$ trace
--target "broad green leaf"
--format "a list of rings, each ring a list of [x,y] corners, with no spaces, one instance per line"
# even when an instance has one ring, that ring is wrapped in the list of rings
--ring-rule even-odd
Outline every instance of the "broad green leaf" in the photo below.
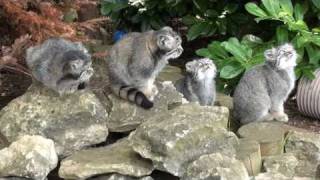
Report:
[[[247,55],[247,53],[244,48],[239,42],[238,39],[234,38],[230,38],[229,40],[222,43],[221,45],[237,59],[238,61],[243,62],[247,61],[246,53]]]
[[[311,80],[315,79],[315,75],[313,71],[310,69],[303,69],[302,72],[303,76],[304,76]]]
[[[295,68],[295,73],[296,79],[300,79],[300,78],[302,75],[302,70],[299,66]]]
[[[283,44],[287,42],[288,42],[288,31],[286,27],[284,26],[278,26],[276,30],[276,36],[278,44]]]
[[[207,35],[207,36],[211,36],[216,32],[217,28],[214,24],[211,24],[210,26],[210,30],[208,34]]]
[[[194,5],[198,8],[197,9],[201,11],[201,12],[205,12],[208,8],[208,1],[206,0],[193,0]]]
[[[191,41],[195,39],[199,36],[201,35],[202,31],[207,25],[207,23],[203,23],[203,22],[201,23],[197,23],[191,26],[191,27],[188,32],[187,37],[188,41]]]
[[[303,30],[308,31],[308,27],[306,23],[302,20],[299,20],[293,23],[289,23],[289,29],[293,31],[299,31],[299,32]]]
[[[151,19],[150,22],[151,27],[154,29],[162,29],[160,28],[164,26],[161,25],[161,22],[160,22],[155,19]]]
[[[312,0],[313,4],[319,9],[320,9],[320,1],[318,0]]]
[[[320,35],[311,35],[311,39],[310,37],[311,41],[312,42],[318,46],[319,48],[320,46]]]
[[[205,14],[209,17],[214,18],[218,17],[219,13],[218,15],[218,12],[212,9],[208,9]]]
[[[210,34],[212,34],[212,30],[215,31],[213,33],[216,31],[212,29],[216,29],[215,28],[215,26],[214,25],[207,22],[202,22],[204,23],[203,28],[201,34],[201,35],[208,36]]]
[[[280,11],[280,5],[278,0],[262,0],[262,2],[264,6],[269,13],[275,17],[278,17],[278,15]]]
[[[256,16],[260,17],[264,17],[268,16],[264,10],[263,10],[254,3],[250,3],[252,2],[248,3],[245,5],[245,9],[250,13]]]
[[[298,3],[297,3],[294,8],[294,14],[296,21],[301,20],[299,21],[303,21],[304,17],[304,10],[302,5]]]
[[[238,4],[234,3],[230,3],[232,2],[228,3],[225,7],[224,10],[226,10],[230,13],[234,13],[238,8]]]
[[[129,4],[127,3],[115,3],[113,6],[112,10],[113,12],[117,12],[125,8],[129,7]]]
[[[320,64],[320,50],[318,47],[317,49],[313,47],[313,46],[309,44],[310,45],[306,45],[306,49],[308,54],[309,59],[309,63],[317,66]]]
[[[311,32],[320,33],[320,27],[315,27],[317,28],[313,28],[312,30],[313,31]]]
[[[101,10],[101,14],[104,15],[108,15],[112,12],[113,4],[112,3],[104,2],[102,5]]]
[[[252,57],[252,58],[247,66],[246,65],[247,70],[252,68],[254,66],[258,64],[262,64],[260,63],[264,62],[264,52],[258,52],[260,53],[255,53],[254,57]]]
[[[208,49],[206,48],[201,48],[203,49],[198,49],[196,52],[197,55],[200,56],[211,58],[211,55]]]
[[[291,0],[279,0],[281,8],[290,15],[292,16],[293,12],[293,6]]]
[[[218,28],[218,31],[221,33],[219,34],[226,35],[227,29],[227,19],[223,18],[222,19],[218,19],[216,23]]]
[[[244,35],[241,41],[241,44],[244,44],[250,47],[255,47],[263,43],[262,39],[256,36],[251,34],[246,34],[248,35]]]
[[[208,45],[208,49],[214,60],[215,59],[219,59],[223,60],[228,58],[229,57],[227,51],[222,47],[220,42],[216,41],[212,42],[212,43]]]
[[[195,17],[190,15],[186,15],[188,16],[184,16],[182,19],[182,22],[186,25],[192,25],[196,23],[197,21],[198,23],[198,19]]]
[[[306,37],[297,35],[296,42],[297,49],[298,48],[300,48],[305,47],[303,46],[307,43],[309,43],[309,41]]]
[[[220,72],[220,77],[226,79],[231,79],[236,77],[241,74],[241,73],[245,71],[245,68],[241,66],[241,64],[237,62],[233,62],[228,65],[223,67]]]

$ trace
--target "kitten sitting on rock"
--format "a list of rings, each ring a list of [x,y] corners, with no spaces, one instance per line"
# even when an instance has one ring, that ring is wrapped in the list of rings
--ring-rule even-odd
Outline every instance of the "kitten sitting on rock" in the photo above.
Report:
[[[78,90],[86,88],[88,82],[90,78],[93,74],[93,70],[91,66],[91,57],[88,53],[85,47],[79,42],[73,42],[60,38],[52,38],[47,40],[42,44],[27,49],[27,53],[26,60],[27,64],[31,71],[34,78],[46,86],[54,90],[60,94],[60,95],[73,93]]]
[[[177,81],[175,85],[178,91],[182,93],[187,100],[191,102],[199,102],[202,106],[209,105],[213,105],[216,97],[215,82],[216,71],[216,67],[211,59],[205,58],[201,58],[203,59],[198,59],[191,61],[186,64],[186,70],[187,74],[184,78]]]
[[[286,122],[288,121],[288,117],[284,112],[283,104],[294,87],[295,82],[294,67],[296,66],[297,54],[294,48],[291,44],[285,44],[274,48],[266,50],[264,54],[265,58],[265,64],[257,66],[246,72],[240,81],[234,92],[234,112],[233,114],[234,118],[244,124],[256,121],[269,121],[274,120]]]

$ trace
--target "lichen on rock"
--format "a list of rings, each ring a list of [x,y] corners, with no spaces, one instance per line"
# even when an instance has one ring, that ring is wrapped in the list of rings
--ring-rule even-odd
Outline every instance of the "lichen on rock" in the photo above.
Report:
[[[182,176],[186,170],[187,164],[204,154],[219,152],[226,155],[231,156],[235,156],[235,146],[238,145],[238,139],[235,134],[226,130],[228,119],[228,109],[224,107],[200,106],[194,103],[190,103],[178,107],[166,113],[157,115],[139,126],[136,131],[131,134],[129,138],[135,151],[139,153],[143,157],[152,160],[155,167],[160,170],[168,172],[176,176]]]
[[[96,97],[91,91],[81,91],[68,95],[60,96],[55,92],[39,84],[33,84],[25,94],[15,99],[0,111],[0,131],[11,143],[20,137],[18,136],[29,135],[41,135],[51,139],[55,142],[56,150],[59,155],[64,156],[71,154],[73,151],[78,150],[84,147],[105,141],[108,134],[108,130],[106,124],[107,112]]]
[[[52,140],[44,138],[40,136],[32,136],[26,135],[14,142],[8,147],[0,150],[0,177],[13,176],[29,178],[37,180],[42,180],[46,178],[50,171],[54,169],[57,165],[58,161],[58,157],[55,150],[54,143]]]

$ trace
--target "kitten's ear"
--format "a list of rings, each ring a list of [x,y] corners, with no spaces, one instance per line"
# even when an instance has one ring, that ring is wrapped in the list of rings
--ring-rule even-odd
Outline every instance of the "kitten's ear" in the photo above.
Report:
[[[273,48],[271,49],[269,49],[264,52],[264,56],[266,60],[271,61],[275,60],[274,59],[274,57],[275,49]]]
[[[69,64],[70,67],[72,71],[78,70],[83,64],[83,61],[81,59],[77,59],[77,60],[70,61]]]
[[[194,62],[192,61],[187,63],[186,62],[185,68],[186,66],[186,71],[189,72],[193,72]]]
[[[169,31],[173,31],[173,29],[172,28],[168,26],[164,26],[161,30]]]
[[[165,46],[167,40],[168,40],[167,36],[163,34],[159,34],[157,37],[157,41],[158,45],[162,47]]]

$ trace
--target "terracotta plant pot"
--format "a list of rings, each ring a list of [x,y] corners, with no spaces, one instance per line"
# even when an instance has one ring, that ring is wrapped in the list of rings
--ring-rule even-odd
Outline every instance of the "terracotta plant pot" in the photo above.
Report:
[[[299,111],[308,116],[320,119],[320,69],[317,69],[315,73],[316,78],[314,80],[310,80],[304,77],[299,81],[297,93],[297,102]]]

